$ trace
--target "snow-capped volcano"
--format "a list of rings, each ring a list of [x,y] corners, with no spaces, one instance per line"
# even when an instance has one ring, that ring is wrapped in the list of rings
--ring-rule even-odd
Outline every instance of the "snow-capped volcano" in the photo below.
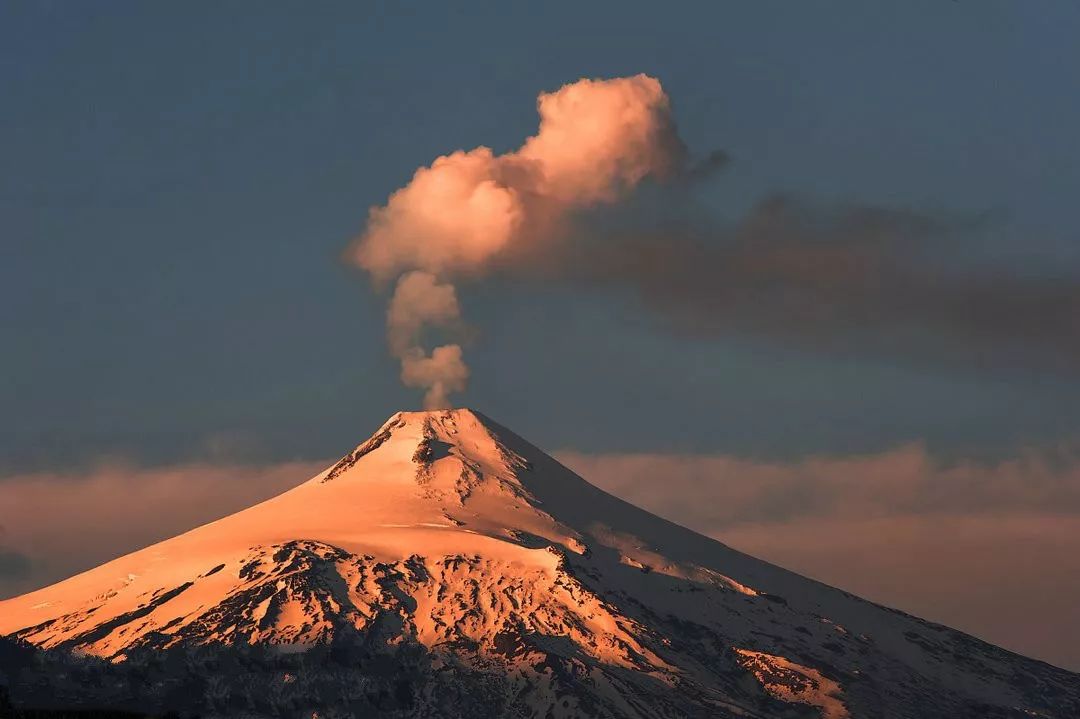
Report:
[[[141,651],[197,646],[268,645],[294,653],[352,638],[368,647],[410,646],[424,650],[429,674],[490,678],[485,704],[493,716],[942,717],[1080,717],[1080,676],[1007,652],[955,631],[874,604],[763,562],[634,507],[592,486],[541,451],[478,413],[463,409],[395,414],[370,438],[325,471],[277,497],[30,594],[0,602],[0,632],[44,648],[68,648],[120,662]],[[415,716],[460,715],[420,683],[408,705]]]

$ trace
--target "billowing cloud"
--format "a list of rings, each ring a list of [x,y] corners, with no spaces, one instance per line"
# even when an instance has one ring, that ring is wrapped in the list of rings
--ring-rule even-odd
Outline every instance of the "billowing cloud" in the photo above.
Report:
[[[720,149],[692,164],[677,133],[669,100],[657,79],[640,75],[608,80],[582,80],[538,97],[539,131],[516,150],[500,155],[485,147],[451,153],[416,171],[411,181],[370,212],[364,233],[347,249],[346,260],[368,272],[379,288],[398,279],[388,318],[391,352],[400,360],[405,384],[426,389],[425,406],[447,406],[450,394],[464,389],[469,376],[460,342],[461,312],[454,284],[496,273],[516,280],[605,288],[633,295],[671,332],[699,336],[743,335],[790,343],[817,351],[879,355],[899,360],[961,362],[968,366],[999,368],[1033,365],[1074,373],[1080,362],[1080,278],[1072,269],[1035,273],[980,260],[983,250],[976,241],[984,221],[915,210],[852,203],[822,204],[776,194],[762,199],[740,220],[721,219],[697,191],[730,161]],[[673,180],[659,184],[659,197],[643,203],[639,191],[647,178]],[[449,341],[427,352],[431,330]]]
[[[461,347],[456,344],[437,346],[430,355],[426,355],[421,348],[414,348],[407,354],[401,357],[402,367],[401,378],[404,386],[425,388],[424,407],[448,407],[450,393],[460,392],[465,389],[469,373],[468,369],[464,362]]]
[[[539,130],[518,149],[498,156],[485,147],[451,153],[416,171],[409,183],[391,195],[385,205],[371,209],[365,230],[346,253],[347,260],[368,272],[379,286],[400,276],[389,310],[388,328],[391,351],[401,361],[404,384],[427,388],[426,408],[447,406],[449,393],[463,390],[468,377],[460,343],[444,344],[427,354],[421,343],[424,328],[452,330],[461,317],[452,281],[486,274],[501,256],[530,244],[542,246],[563,235],[574,210],[617,201],[646,177],[670,175],[683,163],[683,148],[675,132],[667,96],[656,78],[639,75],[608,80],[584,79],[538,97]]]
[[[461,313],[454,286],[447,283],[440,283],[434,275],[423,271],[413,271],[399,277],[387,314],[388,343],[391,353],[401,361],[401,379],[406,386],[426,388],[424,403],[427,407],[447,407],[450,393],[464,390],[468,377],[468,370],[463,360],[460,344],[450,344],[436,347],[429,356],[421,345],[424,328],[458,329],[461,324]]]

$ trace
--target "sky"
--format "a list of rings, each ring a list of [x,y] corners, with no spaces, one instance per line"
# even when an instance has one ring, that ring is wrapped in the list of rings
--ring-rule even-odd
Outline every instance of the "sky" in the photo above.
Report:
[[[847,588],[1080,670],[1080,658],[1054,626],[1079,625],[1080,587],[1053,568],[1064,547],[1079,545],[1080,329],[1080,145],[1079,6],[1067,0],[1039,2],[691,2],[659,11],[654,3],[317,4],[5,3],[0,14],[0,326],[0,534],[0,595],[23,591],[140,545],[182,521],[203,521],[307,477],[297,474],[356,445],[395,410],[419,407],[420,392],[402,386],[384,339],[386,297],[341,256],[364,230],[367,213],[441,154],[482,145],[508,153],[537,131],[536,96],[577,80],[647,74],[663,82],[686,150],[695,162],[721,151],[727,162],[690,186],[646,188],[609,213],[583,219],[581,231],[606,243],[580,274],[494,276],[458,289],[471,327],[469,388],[456,402],[478,408],[541,446],[573,456],[586,478],[744,549]],[[198,497],[205,508],[77,551],[77,531],[108,533],[116,496],[157,478],[222,477]],[[987,600],[987,586],[1020,569],[1054,607],[1015,595]],[[849,483],[882,477],[906,501],[856,504]],[[835,274],[835,262],[884,268],[867,286]],[[764,218],[777,245],[757,255],[744,230]],[[681,478],[682,503],[652,492],[658,475]],[[176,500],[168,488],[144,494],[150,516]],[[49,515],[60,496],[87,498],[78,511]],[[927,543],[955,548],[926,567]],[[721,503],[755,512],[751,519],[731,518]],[[786,506],[806,495],[815,513]],[[655,256],[675,277],[654,276]],[[795,250],[795,266],[769,263]],[[845,532],[824,537],[823,521]]]

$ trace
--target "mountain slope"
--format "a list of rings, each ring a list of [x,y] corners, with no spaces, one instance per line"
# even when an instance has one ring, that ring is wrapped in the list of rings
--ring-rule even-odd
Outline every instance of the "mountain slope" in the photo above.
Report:
[[[408,645],[424,649],[429,672],[497,677],[491,715],[538,716],[959,717],[1080,717],[1080,677],[861,599],[750,557],[603,493],[509,431],[470,410],[394,414],[373,436],[326,471],[278,497],[27,595],[0,603],[0,632],[45,648],[73,649],[119,662],[140,652],[204,645],[269,645],[293,653],[350,639],[366,648]],[[407,714],[454,716],[444,699],[418,691]]]

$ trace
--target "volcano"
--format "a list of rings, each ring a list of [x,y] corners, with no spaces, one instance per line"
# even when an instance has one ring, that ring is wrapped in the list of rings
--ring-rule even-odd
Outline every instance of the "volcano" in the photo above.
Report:
[[[162,692],[157,700],[216,715],[275,715],[271,701],[288,704],[280,715],[600,717],[1080,717],[1080,676],[1009,652],[959,632],[870,602],[751,557],[629,504],[596,488],[526,441],[476,411],[460,409],[394,414],[375,434],[320,474],[277,497],[29,594],[0,602],[0,634],[45,651],[101,658],[108,667],[146,666],[157,657],[210,653],[213,694]],[[296,674],[282,665],[304,659],[313,684],[335,676],[336,688],[286,693]],[[266,689],[252,690],[256,669],[237,670],[228,655],[259,649]],[[173,665],[162,662],[139,702],[154,703],[153,686],[168,687]]]

